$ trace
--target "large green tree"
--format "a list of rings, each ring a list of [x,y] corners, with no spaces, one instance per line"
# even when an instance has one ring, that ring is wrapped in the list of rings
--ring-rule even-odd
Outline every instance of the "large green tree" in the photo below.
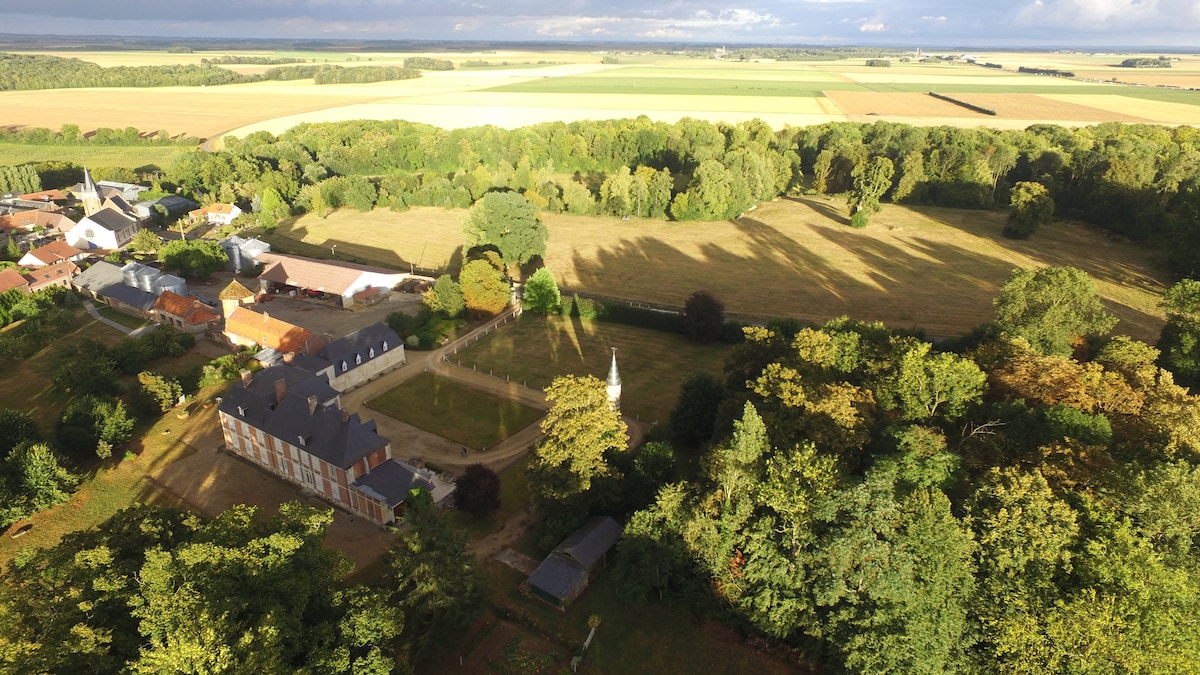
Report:
[[[545,255],[548,230],[539,218],[536,207],[518,192],[488,192],[472,206],[464,222],[464,233],[467,247],[494,246],[500,253],[503,262],[507,265],[523,265],[534,257],[541,257]]]
[[[177,271],[185,277],[192,278],[206,279],[223,267],[228,260],[227,254],[217,241],[206,239],[189,240],[184,238],[164,243],[159,250],[159,258],[165,269]]]
[[[594,479],[611,474],[609,454],[625,451],[628,443],[627,428],[619,413],[609,404],[605,382],[594,377],[569,375],[554,379],[545,392],[551,407],[540,426],[545,436],[536,447],[529,471],[532,485],[541,496],[548,499],[563,499],[588,491]]]
[[[1016,270],[994,302],[997,325],[1011,335],[1025,338],[1035,349],[1044,354],[1066,355],[1071,353],[1076,342],[1088,335],[1105,335],[1116,325],[1117,319],[1105,310],[1092,280],[1084,271],[1071,267],[1047,267],[1034,270]]]
[[[478,259],[470,261],[463,266],[459,276],[459,283],[464,300],[466,309],[477,315],[493,315],[501,313],[508,304],[510,293],[510,287],[501,269],[487,260]]]
[[[852,174],[854,180],[847,197],[851,215],[851,225],[855,227],[865,227],[870,216],[881,211],[880,200],[890,187],[895,169],[891,159],[881,156],[874,156],[869,159],[856,165]]]
[[[1192,387],[1200,384],[1200,282],[1192,279],[1183,279],[1166,290],[1161,306],[1167,311],[1167,322],[1162,329],[1156,346],[1160,351],[1159,364],[1174,373],[1177,383]]]
[[[561,303],[561,296],[552,272],[547,268],[543,267],[534,272],[524,286],[522,303],[524,308],[536,313],[549,314],[557,311]]]
[[[1052,222],[1054,213],[1054,202],[1045,186],[1037,182],[1021,181],[1014,186],[1010,194],[1011,211],[1004,232],[1005,236],[1021,239],[1027,238],[1039,228]]]

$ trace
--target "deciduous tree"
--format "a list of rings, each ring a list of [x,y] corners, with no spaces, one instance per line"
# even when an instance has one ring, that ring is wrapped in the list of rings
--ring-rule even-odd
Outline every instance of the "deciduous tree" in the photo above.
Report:
[[[509,302],[510,288],[501,270],[485,260],[472,260],[463,266],[459,276],[459,281],[467,310],[480,315],[493,315],[501,313]]]
[[[609,404],[605,383],[593,376],[568,376],[556,378],[546,390],[546,397],[551,406],[541,425],[545,437],[537,446],[530,467],[531,482],[540,495],[548,499],[564,499],[590,490],[594,478],[611,473],[607,457],[610,453],[623,452],[628,444],[627,427],[617,411]]]
[[[547,268],[543,267],[534,272],[524,286],[522,303],[524,308],[536,313],[549,314],[556,312],[561,304],[561,296],[552,272]]]
[[[473,205],[464,222],[464,234],[468,248],[484,245],[496,246],[505,265],[520,265],[526,263],[535,256],[540,257],[545,255],[548,231],[539,218],[536,208],[518,192],[489,192]]]
[[[159,249],[159,259],[166,269],[179,271],[184,277],[206,279],[219,270],[228,262],[228,256],[217,241],[205,239],[192,240],[180,239],[167,242]]]
[[[477,518],[484,518],[501,507],[500,494],[501,488],[500,477],[493,471],[479,462],[466,467],[461,475],[456,478],[454,495],[455,507],[472,515]]]
[[[1003,231],[1005,235],[1011,238],[1022,239],[1027,238],[1039,228],[1052,222],[1055,205],[1048,191],[1041,183],[1022,181],[1013,186],[1010,196],[1011,209],[1007,224]]]
[[[1011,335],[1024,337],[1035,349],[1044,354],[1070,355],[1076,341],[1087,335],[1105,335],[1114,327],[1118,320],[1104,309],[1094,283],[1084,271],[1070,267],[1048,267],[1035,270],[1016,270],[994,302],[997,324]]]

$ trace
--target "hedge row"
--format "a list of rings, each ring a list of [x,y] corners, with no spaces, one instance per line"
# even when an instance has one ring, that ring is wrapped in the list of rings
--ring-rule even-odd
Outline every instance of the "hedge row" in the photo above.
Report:
[[[928,92],[929,95],[940,100],[946,101],[973,111],[988,115],[998,115],[995,110],[990,109],[934,92]]]

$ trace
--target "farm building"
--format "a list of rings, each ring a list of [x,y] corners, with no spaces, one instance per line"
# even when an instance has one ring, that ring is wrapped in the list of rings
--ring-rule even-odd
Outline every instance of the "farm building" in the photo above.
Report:
[[[244,370],[241,381],[230,389],[218,409],[226,447],[238,455],[303,488],[317,492],[326,501],[383,525],[394,522],[401,506],[414,489],[433,490],[433,474],[393,459],[389,440],[379,435],[374,421],[365,421],[341,408],[339,394],[322,378],[284,364],[253,373]]]
[[[386,372],[406,363],[404,344],[400,337],[384,323],[376,323],[329,343],[315,356],[295,360],[295,364],[327,379],[332,387],[340,392],[346,392]]]
[[[247,240],[235,235],[219,242],[228,257],[226,268],[236,273],[241,273],[244,268],[248,268],[256,264],[256,260],[260,254],[270,252],[270,245],[256,238]]]
[[[176,195],[168,195],[158,198],[139,202],[133,205],[134,212],[137,218],[144,220],[149,219],[157,214],[169,219],[178,217],[197,207],[197,203],[189,199]]]
[[[283,254],[265,252],[258,255],[255,261],[264,265],[264,270],[259,277],[262,292],[287,288],[316,291],[337,296],[344,307],[367,301],[389,291],[414,275],[407,273],[338,261],[324,261]]]
[[[130,263],[122,267],[100,260],[72,280],[72,285],[81,292],[102,303],[107,304],[121,311],[143,318],[152,318],[152,311],[158,296],[167,290],[185,297],[188,293],[185,280],[177,276],[164,274],[160,270],[137,263]]]
[[[623,529],[612,517],[594,516],[557,546],[530,575],[526,582],[528,589],[533,596],[562,610],[582,594],[599,564],[605,560],[606,553],[620,539]]]
[[[28,280],[21,273],[14,269],[0,270],[0,293],[14,289],[18,289],[24,292],[29,293]]]
[[[244,307],[234,305],[225,319],[224,335],[235,346],[256,346],[272,349],[284,354],[316,354],[328,343],[328,339],[321,335],[314,335],[311,331],[270,316],[268,313],[258,313]]]

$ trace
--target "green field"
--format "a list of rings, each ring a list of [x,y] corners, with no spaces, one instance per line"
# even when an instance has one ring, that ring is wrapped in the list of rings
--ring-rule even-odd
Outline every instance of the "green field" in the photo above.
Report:
[[[398,420],[473,449],[493,447],[501,441],[533,423],[543,415],[542,411],[511,400],[500,398],[429,373],[423,373],[371,400],[368,407]]]
[[[666,423],[684,379],[693,373],[704,372],[720,377],[724,361],[731,348],[727,345],[697,345],[679,335],[609,323],[524,314],[521,318],[449,358],[463,365],[505,374],[534,388],[543,389],[556,377],[569,374],[594,376],[603,379],[607,376],[612,355],[611,347],[616,347],[622,382],[622,413],[645,421]]]
[[[166,168],[177,155],[192,151],[191,146],[83,146],[37,145],[10,143],[0,143],[0,165],[16,165],[31,162],[54,161],[68,162],[91,167],[115,167],[130,168],[149,167]]]

